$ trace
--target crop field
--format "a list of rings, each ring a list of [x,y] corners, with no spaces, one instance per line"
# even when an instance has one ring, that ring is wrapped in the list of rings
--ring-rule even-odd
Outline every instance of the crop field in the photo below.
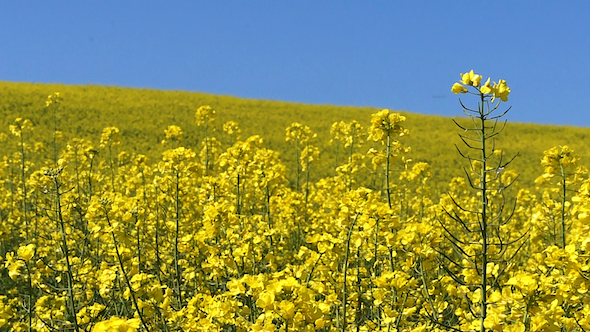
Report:
[[[589,155],[590,129],[508,123],[511,90],[505,81],[485,79],[472,71],[462,74],[451,90],[460,97],[457,107],[467,115],[456,119],[380,109],[295,104],[192,93],[113,88],[11,83],[1,82],[0,173],[0,331],[261,331],[483,331],[590,331],[590,177],[586,167]]]

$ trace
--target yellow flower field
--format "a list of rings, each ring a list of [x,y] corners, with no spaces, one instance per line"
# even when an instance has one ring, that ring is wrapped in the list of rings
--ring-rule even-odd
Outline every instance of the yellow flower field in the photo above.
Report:
[[[461,96],[459,106],[471,120],[459,119],[454,130],[461,135],[452,157],[458,176],[433,183],[434,174],[441,174],[433,164],[413,157],[411,115],[381,109],[365,119],[338,119],[324,134],[318,134],[302,120],[281,128],[284,151],[272,150],[262,133],[252,135],[235,120],[219,121],[224,109],[195,104],[191,124],[179,122],[165,124],[150,143],[160,156],[126,150],[124,133],[114,122],[93,137],[67,137],[72,132],[63,110],[68,102],[67,94],[53,93],[38,108],[46,130],[37,131],[38,118],[14,117],[2,139],[6,154],[0,166],[0,265],[0,331],[481,331],[590,331],[590,178],[577,153],[567,145],[547,146],[531,168],[540,172],[525,175],[536,182],[522,187],[515,165],[521,157],[505,146],[504,117],[511,91],[507,81],[488,79],[472,71],[463,74],[450,90]],[[320,158],[326,145],[335,152],[328,164]],[[290,155],[293,163],[284,162],[283,155]]]

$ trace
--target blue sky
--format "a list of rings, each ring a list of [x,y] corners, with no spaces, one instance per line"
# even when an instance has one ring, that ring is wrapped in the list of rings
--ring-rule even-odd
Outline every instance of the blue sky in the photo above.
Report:
[[[454,116],[462,114],[457,98],[449,90],[461,73],[471,69],[493,80],[505,79],[512,90],[507,105],[512,106],[508,121],[590,126],[589,92],[590,88],[590,1],[246,1],[55,1],[11,1],[0,4],[0,81],[108,85],[173,90],[197,91],[250,98],[325,104],[370,106],[422,113]]]

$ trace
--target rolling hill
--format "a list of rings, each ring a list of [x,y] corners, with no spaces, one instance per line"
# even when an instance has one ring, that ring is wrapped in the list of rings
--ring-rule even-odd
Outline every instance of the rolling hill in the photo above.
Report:
[[[31,119],[35,128],[30,137],[31,142],[43,142],[49,147],[54,126],[54,114],[45,108],[46,95],[59,91],[64,98],[57,111],[58,128],[64,137],[59,146],[64,147],[67,140],[77,137],[92,140],[97,147],[103,127],[117,126],[122,132],[121,150],[147,155],[152,162],[160,158],[164,148],[160,143],[164,137],[164,130],[170,125],[179,125],[185,134],[184,145],[197,150],[203,137],[203,130],[195,124],[195,110],[202,105],[209,105],[217,111],[214,135],[227,147],[231,139],[220,130],[224,123],[231,120],[237,122],[242,132],[241,139],[257,134],[263,137],[267,146],[280,152],[281,158],[289,170],[295,168],[295,151],[285,140],[285,128],[296,121],[308,126],[318,135],[316,144],[320,150],[320,160],[311,172],[314,179],[334,175],[335,147],[330,145],[330,127],[334,122],[357,120],[367,129],[371,115],[379,110],[375,108],[304,104],[262,100],[247,99],[193,92],[169,91],[112,87],[0,82],[0,133],[6,133],[9,139],[1,144],[0,151],[5,157],[18,149],[16,142],[7,129],[17,117]],[[533,180],[543,172],[540,162],[544,150],[559,145],[568,145],[580,156],[582,165],[588,165],[590,154],[590,128],[514,123],[508,123],[503,133],[499,136],[496,146],[505,151],[508,156],[520,154],[510,167],[521,175],[517,187],[534,187]],[[410,158],[414,161],[425,161],[432,165],[432,186],[443,192],[448,182],[455,176],[464,175],[462,167],[468,165],[456,151],[455,144],[462,144],[457,134],[459,130],[451,118],[399,111],[408,118],[404,124],[410,131],[410,136],[403,138],[404,145],[412,147]],[[367,145],[358,151],[366,151]],[[458,118],[459,122],[469,120]]]

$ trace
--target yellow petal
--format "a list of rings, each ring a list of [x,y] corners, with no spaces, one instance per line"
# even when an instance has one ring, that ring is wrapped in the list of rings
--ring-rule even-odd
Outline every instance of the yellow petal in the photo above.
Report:
[[[467,88],[466,88],[462,85],[459,83],[455,83],[452,87],[451,91],[456,94],[460,93],[464,93],[468,92]]]

